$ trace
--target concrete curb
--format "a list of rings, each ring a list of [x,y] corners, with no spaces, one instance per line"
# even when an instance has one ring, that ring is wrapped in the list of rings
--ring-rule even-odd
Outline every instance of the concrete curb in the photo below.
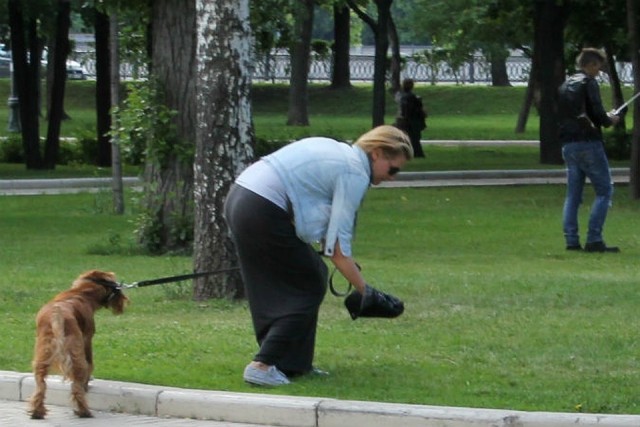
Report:
[[[104,380],[95,380],[90,383],[88,398],[91,409],[99,411],[107,411],[159,417],[187,418],[260,425],[292,427],[333,427],[356,426],[379,427],[397,426],[410,427],[537,427],[604,426],[613,427],[640,426],[640,415],[605,415],[539,412],[430,406],[341,400],[325,398],[286,396],[184,389]],[[0,400],[27,401],[34,388],[34,380],[31,374],[0,370]],[[58,376],[50,376],[48,380],[47,405],[69,406],[69,385]]]

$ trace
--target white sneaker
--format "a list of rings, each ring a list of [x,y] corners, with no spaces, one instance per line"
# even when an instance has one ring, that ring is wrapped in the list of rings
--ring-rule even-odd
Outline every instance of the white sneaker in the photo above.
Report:
[[[243,377],[246,382],[251,384],[265,386],[276,386],[289,384],[290,382],[284,373],[283,373],[274,366],[270,366],[267,370],[262,370],[250,364],[245,367]]]

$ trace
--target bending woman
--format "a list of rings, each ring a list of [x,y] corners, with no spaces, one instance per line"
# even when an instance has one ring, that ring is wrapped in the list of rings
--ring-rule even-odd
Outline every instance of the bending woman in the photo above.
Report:
[[[306,138],[288,145],[252,164],[235,180],[225,202],[225,217],[235,244],[259,350],[244,371],[244,380],[255,385],[275,386],[289,383],[289,377],[320,371],[313,367],[315,340],[319,308],[327,289],[327,266],[311,244],[321,242],[323,254],[329,258],[341,274],[361,293],[365,294],[366,282],[351,256],[351,243],[354,233],[356,214],[370,185],[393,179],[396,174],[413,155],[411,143],[405,133],[395,127],[382,125],[364,134],[352,145],[321,137]]]

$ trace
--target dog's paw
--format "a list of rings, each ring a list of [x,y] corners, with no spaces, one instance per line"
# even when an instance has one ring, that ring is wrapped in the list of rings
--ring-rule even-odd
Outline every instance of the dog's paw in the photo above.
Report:
[[[93,414],[88,410],[85,411],[77,410],[73,412],[75,413],[75,415],[81,418],[93,418]]]
[[[45,418],[46,412],[46,410],[42,409],[44,410],[35,410],[31,411],[31,419],[41,420]]]

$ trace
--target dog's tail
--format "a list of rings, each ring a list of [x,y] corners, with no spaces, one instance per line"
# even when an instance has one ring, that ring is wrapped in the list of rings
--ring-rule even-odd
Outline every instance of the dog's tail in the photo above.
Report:
[[[72,353],[68,347],[70,343],[68,341],[65,332],[65,317],[60,307],[55,306],[52,311],[51,324],[52,331],[51,352],[51,360],[56,361],[58,369],[59,369],[65,378],[70,378],[73,364]]]

